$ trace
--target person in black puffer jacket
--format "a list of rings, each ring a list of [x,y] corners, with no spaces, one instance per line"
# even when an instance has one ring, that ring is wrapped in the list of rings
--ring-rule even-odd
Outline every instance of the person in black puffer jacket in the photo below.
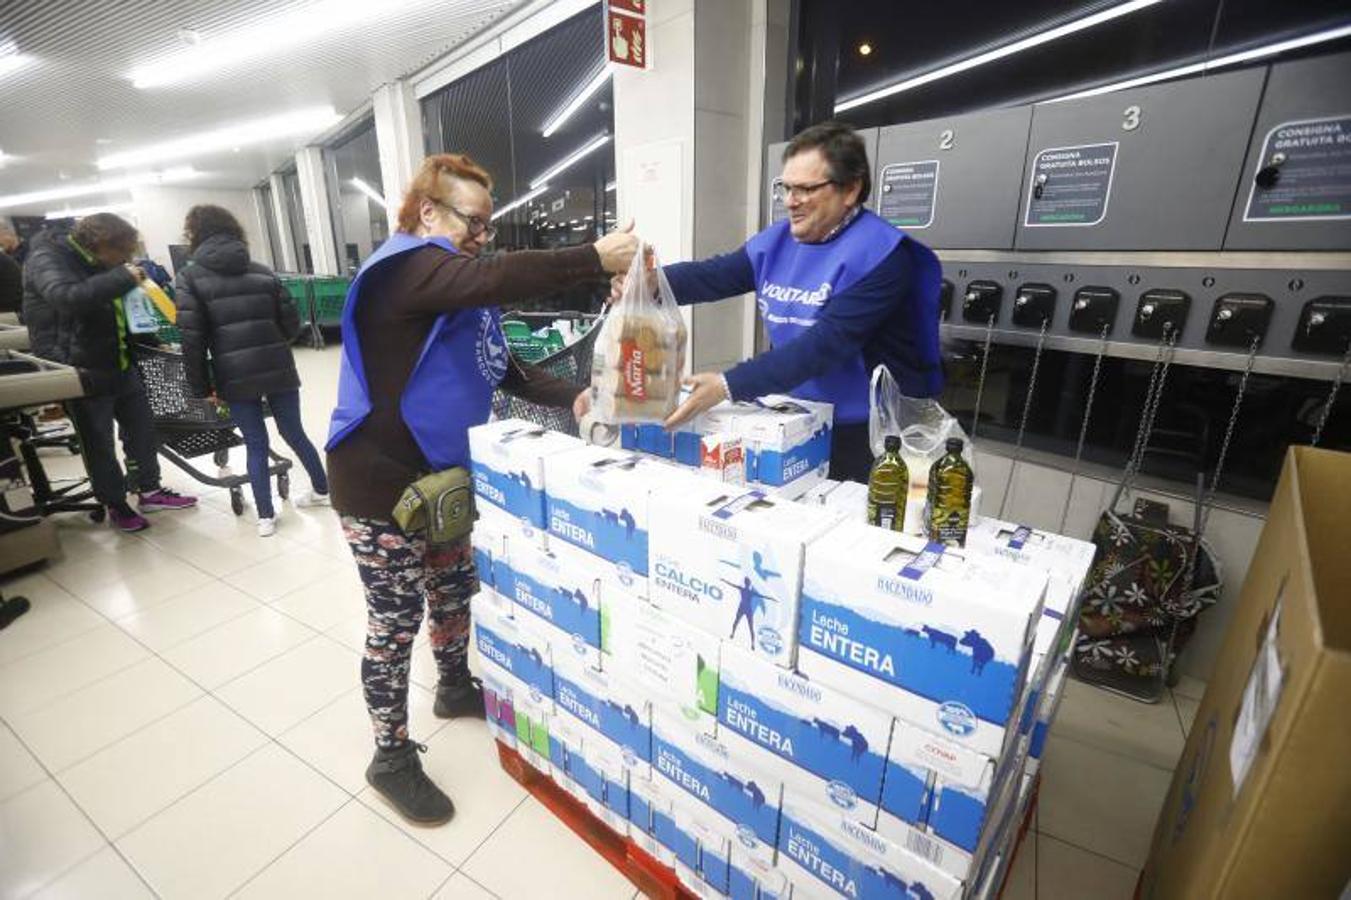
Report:
[[[24,269],[24,314],[33,354],[78,369],[86,396],[67,402],[69,414],[79,437],[94,495],[108,509],[111,525],[123,531],[138,531],[150,526],[141,513],[156,510],[186,509],[197,501],[161,486],[157,455],[158,445],[151,408],[134,358],[140,336],[130,333],[123,299],[146,277],[141,269],[127,264],[139,241],[135,227],[114,214],[100,213],[81,218],[72,230],[50,229],[36,236]],[[134,465],[140,492],[139,512],[126,502],[128,484],[115,452],[114,422],[119,430],[129,469]]]
[[[250,482],[259,519],[259,535],[266,537],[276,532],[276,517],[268,474],[268,434],[261,402],[266,399],[282,437],[299,458],[311,481],[311,491],[294,499],[296,506],[328,506],[328,487],[322,460],[303,429],[300,410],[299,379],[290,345],[301,329],[297,308],[277,276],[264,265],[251,261],[241,225],[227,209],[211,205],[198,205],[188,212],[183,229],[191,251],[190,263],[176,276],[175,296],[189,388],[199,397],[214,396],[226,402],[245,439]]]

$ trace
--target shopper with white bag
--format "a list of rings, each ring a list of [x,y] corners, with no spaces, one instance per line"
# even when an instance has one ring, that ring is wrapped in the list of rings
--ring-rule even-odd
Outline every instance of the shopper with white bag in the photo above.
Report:
[[[701,372],[686,381],[692,393],[665,422],[673,428],[727,399],[746,401],[778,392],[833,404],[835,417],[832,439],[830,479],[866,481],[874,457],[868,444],[870,375],[878,365],[885,366],[907,397],[938,397],[944,384],[939,345],[940,262],[928,248],[864,207],[871,188],[871,168],[863,140],[847,124],[828,122],[805,129],[785,148],[779,189],[789,217],[752,236],[739,250],[705,260],[667,265],[662,269],[679,304],[701,303],[754,292],[773,348],[724,372]]]

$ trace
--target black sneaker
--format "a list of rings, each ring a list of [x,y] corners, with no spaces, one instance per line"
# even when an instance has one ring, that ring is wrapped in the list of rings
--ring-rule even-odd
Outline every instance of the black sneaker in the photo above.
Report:
[[[7,599],[0,598],[0,629],[6,628],[14,621],[32,608],[30,602],[27,598],[20,596],[13,596]]]
[[[448,685],[438,681],[433,712],[439,718],[449,719],[466,717],[471,718],[487,718],[481,683],[477,678],[471,678],[466,682]]]
[[[439,825],[448,822],[454,815],[454,805],[447,795],[438,788],[424,772],[418,754],[426,751],[426,746],[411,742],[393,751],[377,749],[374,757],[366,772],[366,781],[405,818],[414,823],[425,825]]]

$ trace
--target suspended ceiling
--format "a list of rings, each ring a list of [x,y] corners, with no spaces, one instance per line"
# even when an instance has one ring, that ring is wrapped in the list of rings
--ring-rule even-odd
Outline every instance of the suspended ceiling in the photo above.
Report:
[[[314,6],[315,0],[95,0],[53,3],[48,0],[6,0],[0,13],[0,62],[8,50],[34,59],[0,78],[0,196],[98,179],[97,157],[295,110],[327,105],[344,114],[365,104],[374,88],[417,70],[525,4],[528,0],[406,0],[370,4],[382,14],[268,55],[231,64],[198,81],[147,89],[133,87],[131,70],[191,46],[180,32],[191,29],[205,47],[215,37]],[[296,135],[180,161],[202,172],[191,184],[206,187],[249,187],[282,164],[315,135]],[[34,213],[64,205],[81,206],[115,197],[92,196],[1,210],[0,215]]]

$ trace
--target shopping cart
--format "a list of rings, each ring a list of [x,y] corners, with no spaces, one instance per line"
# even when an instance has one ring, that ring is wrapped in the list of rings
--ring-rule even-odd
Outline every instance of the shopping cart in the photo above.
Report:
[[[230,449],[244,443],[225,405],[218,406],[209,400],[188,396],[183,354],[169,350],[147,347],[138,349],[137,362],[151,407],[161,455],[201,483],[229,489],[232,509],[236,515],[242,515],[244,507],[243,487],[248,484],[247,474],[238,475],[230,473],[227,467]],[[289,496],[289,471],[293,462],[270,450],[269,476],[276,476],[277,494],[284,500]],[[192,465],[188,460],[210,455],[219,472],[214,477]]]
[[[589,326],[583,335],[571,344],[544,357],[533,361],[533,365],[555,376],[575,383],[579,391],[590,383],[592,362],[595,343],[600,332],[604,314],[599,315],[568,312],[548,315],[548,319],[572,319]],[[558,409],[536,405],[498,390],[494,395],[492,405],[495,418],[521,418],[547,428],[573,435],[578,435],[578,427],[571,409]],[[511,320],[521,321],[527,317],[538,318],[538,314],[515,314],[508,314],[507,326]]]

